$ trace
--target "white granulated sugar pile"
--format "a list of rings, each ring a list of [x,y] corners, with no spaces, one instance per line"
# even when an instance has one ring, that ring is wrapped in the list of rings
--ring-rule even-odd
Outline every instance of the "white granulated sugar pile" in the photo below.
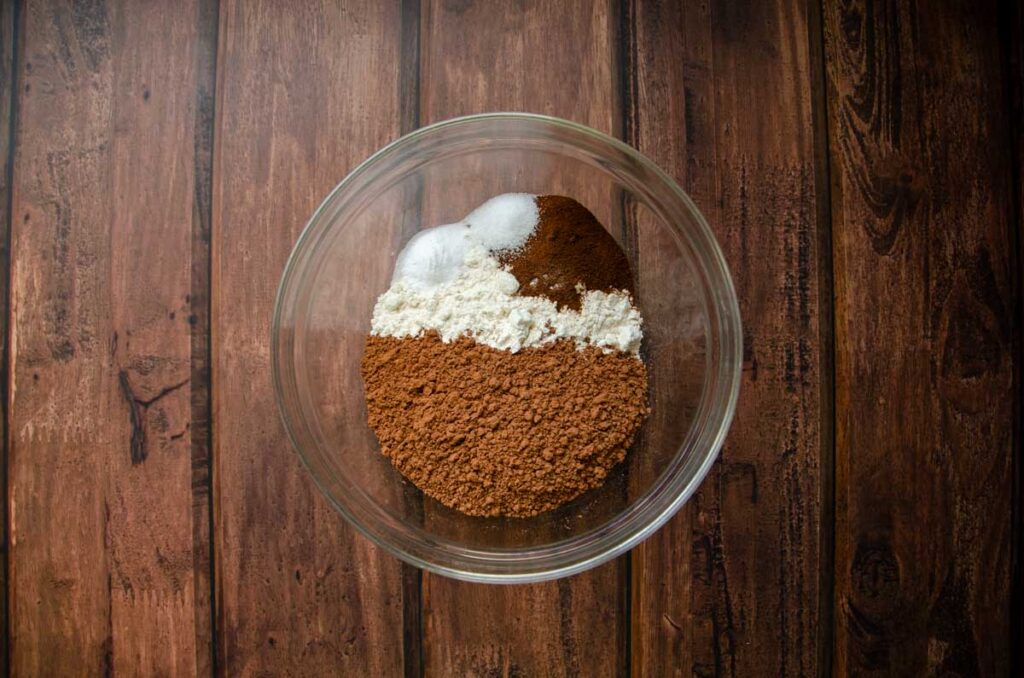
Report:
[[[518,193],[499,195],[485,202],[465,217],[464,222],[470,226],[474,239],[485,249],[492,252],[517,249],[523,245],[534,231],[539,221],[539,211],[534,195]]]
[[[426,289],[454,281],[462,271],[465,254],[469,242],[467,225],[461,223],[457,223],[424,230],[414,236],[398,256],[395,267],[392,283],[403,281],[410,286],[419,289]]]
[[[391,287],[378,300],[373,313],[371,333],[378,336],[413,337],[435,330],[446,343],[465,335],[493,348],[517,352],[526,347],[539,346],[560,339],[573,339],[580,348],[590,345],[639,355],[642,319],[627,292],[583,291],[581,310],[558,309],[555,303],[542,296],[518,296],[519,282],[491,254],[520,248],[535,230],[539,217],[534,195],[506,194],[489,200],[458,223],[426,230],[413,237],[398,257]]]
[[[427,229],[414,236],[397,257],[392,283],[404,280],[411,288],[424,289],[451,282],[462,272],[465,253],[470,243],[475,243],[488,252],[515,250],[523,245],[534,231],[538,223],[539,213],[535,198],[532,194],[510,194],[497,196],[485,202],[459,222]]]

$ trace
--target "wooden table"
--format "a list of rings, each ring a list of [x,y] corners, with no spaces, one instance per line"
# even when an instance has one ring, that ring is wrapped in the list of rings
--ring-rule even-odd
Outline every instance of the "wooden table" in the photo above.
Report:
[[[184,0],[168,2],[26,0],[2,5],[3,224],[9,243],[2,257],[6,448],[4,662],[15,675],[575,675],[1021,675],[1020,407],[1023,12],[1011,2],[895,0],[886,2],[601,0],[582,2]],[[466,113],[524,109],[569,118],[623,138],[675,175],[712,223],[735,277],[745,325],[745,358],[739,411],[721,458],[695,498],[662,530],[627,556],[571,579],[534,586],[488,587],[423,574],[370,545],[328,507],[289,448],[274,404],[269,373],[269,318],[282,264],[313,207],[353,166],[383,144],[421,125]]]

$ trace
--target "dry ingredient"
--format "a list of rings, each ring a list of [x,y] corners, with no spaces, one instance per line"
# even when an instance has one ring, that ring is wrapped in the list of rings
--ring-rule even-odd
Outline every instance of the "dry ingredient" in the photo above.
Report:
[[[481,205],[459,222],[424,230],[413,237],[400,254],[396,262],[392,283],[402,282],[413,289],[427,289],[455,280],[464,269],[464,258],[472,243],[488,252],[511,251],[521,248],[539,224],[539,208],[534,196],[527,194],[505,194],[494,197]]]
[[[459,222],[425,230],[412,239],[398,256],[391,287],[377,300],[362,365],[368,417],[384,452],[398,469],[427,494],[446,505],[472,515],[532,516],[556,507],[603,482],[612,467],[623,459],[646,415],[647,370],[639,357],[643,322],[632,300],[633,284],[627,259],[617,243],[586,208],[568,197],[507,194],[490,199]]]
[[[589,348],[581,351],[566,340],[516,353],[489,348],[465,337],[448,344],[433,333],[414,339],[368,337],[363,370],[369,421],[385,453],[399,470],[429,496],[468,515],[529,517],[556,507],[603,482],[612,467],[622,460],[646,414],[646,372],[643,362],[627,355]]]
[[[526,347],[547,344],[559,339],[573,339],[581,346],[590,344],[606,349],[638,354],[642,337],[641,318],[629,295],[621,292],[588,291],[583,296],[580,310],[559,309],[552,300],[539,296],[521,296],[517,279],[479,246],[471,243],[467,247],[460,273],[454,280],[429,287],[414,287],[401,278],[377,300],[372,322],[372,335],[413,338],[429,331],[436,331],[445,342],[470,334],[479,342],[495,348],[516,352]]]
[[[552,300],[560,308],[580,309],[584,297],[580,290],[618,291],[633,292],[633,285],[628,260],[616,241],[601,225],[590,211],[578,202],[565,196],[539,196],[536,201],[539,208],[539,223],[535,231],[519,250],[500,253],[499,258],[521,285],[521,295],[542,296]]]

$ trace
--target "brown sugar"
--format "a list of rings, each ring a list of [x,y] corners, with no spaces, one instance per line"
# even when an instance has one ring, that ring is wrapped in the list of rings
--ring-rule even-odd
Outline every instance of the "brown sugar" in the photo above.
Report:
[[[465,338],[446,344],[433,332],[418,338],[367,337],[362,367],[369,423],[393,465],[429,496],[454,509],[476,516],[532,516],[556,507],[603,483],[610,470],[622,461],[646,415],[647,374],[643,362],[633,356],[588,348],[579,351],[573,341],[560,341],[515,353],[494,349]]]
[[[588,290],[610,292],[616,289],[634,293],[633,283],[628,260],[619,245],[587,208],[569,196],[545,195],[536,197],[539,213],[539,222],[535,231],[520,249],[499,255],[499,261],[508,267],[520,284],[519,294],[529,296],[544,296],[554,301],[559,308],[581,309],[581,298],[577,284]]]

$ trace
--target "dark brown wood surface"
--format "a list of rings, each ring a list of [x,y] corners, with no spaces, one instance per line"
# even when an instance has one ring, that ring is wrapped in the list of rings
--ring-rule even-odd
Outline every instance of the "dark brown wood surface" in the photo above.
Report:
[[[0,113],[3,117],[3,123],[0,127],[0,142],[6,161],[0,185],[0,237],[4,244],[0,252],[0,266],[5,273],[10,269],[9,237],[10,231],[11,167],[12,163],[11,144],[13,120],[15,49],[15,11],[12,3],[4,3],[0,9],[0,80]],[[4,358],[0,373],[5,384],[8,365],[9,275],[0,276],[0,294],[3,298],[0,307],[0,345]],[[8,577],[8,531],[7,508],[5,500],[3,525],[0,529],[0,542],[4,547],[4,563],[0,569],[6,605]],[[0,650],[0,666],[9,667],[9,634],[8,615],[4,613],[0,628],[4,641]],[[3,420],[1,424],[6,447],[8,400],[5,387],[4,394],[0,399],[0,414]],[[6,501],[8,484],[8,465],[5,460],[0,476],[5,489],[4,496]]]
[[[655,675],[668,664],[698,675],[805,675],[817,672],[823,632],[819,609],[821,486],[828,406],[821,401],[830,368],[820,342],[819,281],[822,256],[817,235],[814,136],[808,6],[788,0],[753,3],[748,8],[639,0],[632,5],[626,44],[631,56],[628,140],[674,175],[710,221],[733,274],[744,324],[744,365],[741,400],[726,448],[696,497],[661,531],[633,552],[633,671],[639,675]],[[640,260],[656,271],[657,242],[639,241]]]
[[[860,3],[831,7],[824,14],[828,62],[836,316],[836,561],[836,664],[848,672],[911,675],[1007,675],[1010,660],[1009,607],[1015,396],[1016,254],[1011,234],[1015,228],[1008,85],[995,2],[974,2],[940,13],[929,3],[896,2],[877,7]]]
[[[0,215],[0,311],[3,357],[4,503],[0,664],[13,675],[723,675],[1017,675],[1022,663],[1020,391],[1024,15],[1015,3],[775,0],[767,2],[632,0],[490,3],[455,0],[93,2],[27,1],[0,3]],[[698,493],[666,527],[628,555],[577,577],[535,586],[475,586],[419,572],[371,545],[329,508],[289,447],[274,404],[269,371],[270,315],[283,264],[311,210],[355,164],[400,134],[452,116],[493,110],[524,110],[566,117],[618,136],[647,154],[679,181],[706,215],[732,268],[744,321],[743,381],[737,416],[720,459]],[[618,227],[628,248],[655,270],[659,240],[628,214]]]
[[[11,228],[8,402],[8,566],[10,670],[19,675],[67,675],[136,671],[147,674],[187,674],[209,669],[209,597],[196,591],[209,580],[195,575],[205,556],[195,554],[195,544],[208,542],[208,523],[194,521],[190,392],[192,380],[190,298],[195,155],[193,137],[199,17],[197,5],[78,4],[69,9],[59,2],[36,2],[17,8],[17,88],[10,210]]]
[[[357,163],[399,133],[399,6],[371,1],[356,3],[312,2],[297,6],[271,0],[259,3],[226,1],[220,4],[213,186],[212,261],[213,446],[218,668],[227,675],[278,674],[314,675],[327,669],[340,674],[392,675],[403,671],[401,564],[359,537],[328,505],[289,448],[274,400],[270,374],[270,321],[277,284],[288,254],[305,221],[329,189]]]

